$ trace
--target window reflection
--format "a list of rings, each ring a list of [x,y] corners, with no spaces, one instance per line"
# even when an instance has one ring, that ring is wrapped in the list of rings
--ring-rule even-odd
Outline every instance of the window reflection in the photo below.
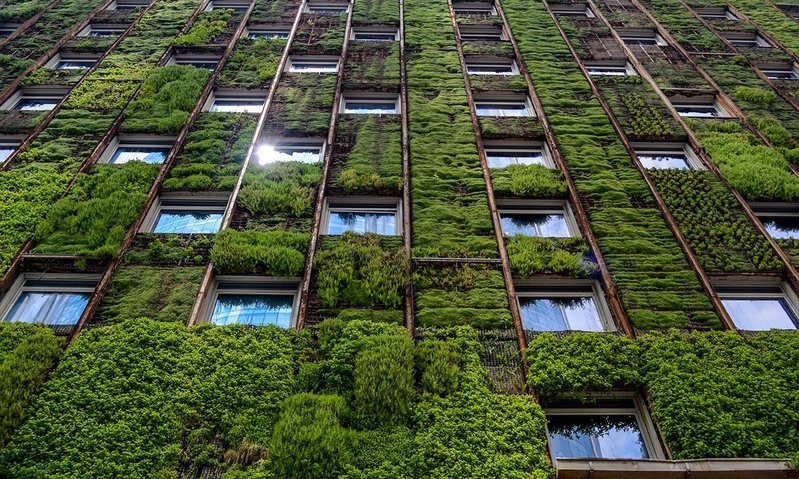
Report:
[[[151,164],[160,164],[164,162],[169,150],[168,148],[146,147],[118,147],[108,163],[115,164],[124,164],[133,161],[140,161]]]
[[[15,150],[16,148],[12,146],[0,146],[0,162],[4,162]]]
[[[32,292],[28,291],[23,291],[7,315],[4,321],[11,322],[40,323],[48,325],[69,325],[76,324],[87,305],[91,294],[87,293]]]
[[[687,155],[683,153],[639,153],[636,155],[646,169],[672,169],[685,170],[690,169],[687,157]]]
[[[729,314],[736,327],[743,330],[758,331],[773,329],[796,329],[799,323],[784,297],[775,297],[771,298],[763,297],[737,297],[731,298],[722,298],[722,304]]]
[[[501,213],[501,224],[503,232],[506,236],[510,236],[519,235],[537,237],[570,237],[571,235],[564,214],[553,213],[549,214],[523,213]]]
[[[367,114],[396,114],[396,102],[391,102],[380,103],[376,102],[361,102],[347,101],[345,104],[344,113]]]
[[[211,318],[211,322],[218,325],[239,324],[254,326],[261,326],[272,324],[285,328],[290,327],[294,295],[279,295],[273,294],[263,295],[241,294],[219,294]]]
[[[523,103],[478,103],[476,106],[478,116],[512,117],[526,117],[530,115],[526,105]]]
[[[486,154],[489,168],[502,168],[514,165],[546,165],[545,159],[542,151],[487,151]]]
[[[215,99],[209,110],[212,112],[232,112],[255,113],[260,113],[263,107],[264,102],[260,100],[227,100]]]
[[[153,231],[155,233],[173,233],[192,234],[215,233],[220,229],[222,217],[222,212],[209,212],[186,210],[166,210],[160,212]]]
[[[604,331],[603,325],[594,298],[590,296],[575,296],[577,297],[545,298],[519,297],[520,310],[524,329],[534,331],[564,331],[568,330],[589,331]]]
[[[25,111],[49,111],[55,108],[58,102],[57,100],[53,99],[24,99],[19,101],[15,107],[16,110]]]
[[[396,213],[392,212],[379,213],[375,212],[341,212],[331,211],[329,216],[328,229],[328,234],[333,235],[339,235],[345,232],[350,231],[361,234],[368,233],[372,233],[382,235],[396,235]]]
[[[559,458],[595,458],[618,459],[645,459],[649,457],[635,414],[620,414],[604,415],[553,415],[548,417],[549,436],[555,456]]]
[[[795,216],[761,216],[761,219],[766,229],[771,236],[776,239],[799,239],[799,217]]]

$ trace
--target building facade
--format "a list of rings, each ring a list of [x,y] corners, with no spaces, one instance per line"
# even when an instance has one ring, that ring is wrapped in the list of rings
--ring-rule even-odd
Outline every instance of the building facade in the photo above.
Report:
[[[0,385],[0,477],[19,478],[653,478],[796,478],[799,434],[799,5],[760,0],[395,0],[8,0],[0,5]]]

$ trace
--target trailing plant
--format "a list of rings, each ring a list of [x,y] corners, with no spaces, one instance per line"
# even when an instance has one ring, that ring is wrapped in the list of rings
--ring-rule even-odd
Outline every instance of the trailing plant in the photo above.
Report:
[[[34,252],[82,255],[96,257],[116,257],[129,227],[138,217],[160,166],[130,161],[124,165],[97,165],[92,173],[79,176],[69,195],[51,205],[47,218],[36,227],[35,238],[37,242]]]
[[[207,253],[212,243],[213,235],[205,234],[186,236],[182,235],[137,233],[132,246],[125,253],[124,261],[128,264],[149,265],[165,265],[178,266],[203,265],[208,262]]]
[[[561,198],[566,196],[567,186],[562,173],[558,170],[541,165],[511,165],[507,167],[491,169],[492,184],[495,192],[498,196],[509,196],[540,199],[547,198]]]
[[[530,343],[527,356],[530,367],[529,384],[544,396],[566,393],[580,398],[587,391],[607,391],[623,387],[642,387],[647,391],[652,404],[652,412],[675,458],[684,459],[715,457],[794,457],[799,449],[799,416],[796,412],[797,398],[793,391],[799,357],[795,352],[799,336],[792,332],[774,331],[747,338],[732,332],[690,333],[672,331],[668,333],[649,333],[634,341],[619,336],[585,333],[576,333],[559,340],[550,334],[537,335]]]
[[[196,104],[209,75],[209,71],[191,66],[175,65],[155,68],[150,72],[142,85],[140,92],[126,110],[126,117],[121,127],[124,131],[151,132],[176,134],[186,122],[190,113]]]
[[[292,277],[300,276],[304,267],[306,252],[310,238],[308,234],[277,230],[263,232],[254,230],[240,231],[226,229],[219,232],[216,237],[211,252],[211,257],[217,271],[224,273],[257,273],[271,276]]]
[[[94,80],[85,80],[78,85],[70,94],[64,106],[68,108],[80,109],[90,111],[104,111],[119,110],[123,109],[138,86],[137,82],[112,81]]]
[[[310,217],[312,213],[312,205],[315,189],[321,178],[321,165],[296,162],[280,162],[251,166],[245,177],[245,184],[240,193],[238,199],[239,203],[253,215],[265,215],[271,217]]]
[[[109,289],[104,297],[97,315],[102,322],[118,323],[130,318],[146,317],[156,321],[172,321],[184,323],[187,321],[198,292],[198,285],[202,281],[204,269],[200,267],[163,268],[131,265],[119,268],[112,278]]]
[[[25,418],[25,409],[35,397],[47,374],[63,352],[64,340],[55,336],[49,327],[18,323],[0,323],[0,448],[6,445],[12,434]]]
[[[350,232],[346,232],[334,241],[327,241],[314,258],[314,267],[319,297],[324,307],[335,307],[342,302],[354,305],[381,305],[391,307],[396,307],[402,304],[405,289],[410,278],[409,267],[402,248],[398,247],[384,246],[380,236],[372,234],[360,236]]]
[[[167,190],[232,190],[238,178],[242,163],[249,147],[254,131],[256,121],[251,114],[221,113],[201,113],[194,122],[184,144],[176,158],[175,165],[170,171],[162,186]]]
[[[334,185],[341,188],[348,194],[370,194],[383,193],[401,188],[403,184],[402,171],[401,132],[400,118],[395,117],[371,116],[342,116],[337,125],[337,144],[334,156],[337,167],[332,180]],[[346,146],[337,146],[353,144],[349,150]]]
[[[597,274],[599,269],[594,256],[585,240],[579,237],[573,238],[545,238],[517,235],[507,238],[507,248],[513,270],[521,277],[528,277],[536,274],[551,273],[574,277],[591,277]]]
[[[262,38],[256,39],[241,38],[237,42],[233,52],[217,77],[216,84],[220,86],[242,88],[267,88],[277,73],[277,67],[286,44],[286,40],[278,39],[266,39]]]
[[[202,45],[210,43],[212,39],[224,33],[228,23],[234,12],[232,9],[215,9],[210,11],[201,13],[187,33],[180,35],[174,40],[173,44],[183,46],[193,46]]]

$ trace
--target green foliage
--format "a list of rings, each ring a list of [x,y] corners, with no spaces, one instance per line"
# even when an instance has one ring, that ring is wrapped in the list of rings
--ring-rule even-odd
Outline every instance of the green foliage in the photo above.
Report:
[[[336,81],[336,75],[322,75],[299,73],[286,73],[281,78],[280,87],[276,90],[269,114],[269,123],[274,123],[276,128],[283,132],[283,136],[291,136],[295,135],[303,137],[315,135],[323,136],[327,134],[330,123],[330,117]]]
[[[34,398],[49,371],[62,353],[64,342],[62,338],[57,338],[49,327],[38,326],[22,323],[0,323],[0,448],[6,445],[12,434],[25,418],[25,409]]]
[[[143,233],[137,233],[136,242],[125,252],[125,262],[129,264],[164,265],[180,265],[203,264],[207,261],[201,253],[208,248],[212,240],[213,235],[193,235],[189,237],[181,235],[167,234],[163,235]]]
[[[767,241],[746,218],[737,200],[712,173],[705,171],[673,170],[651,170],[650,176],[678,224],[679,228],[698,257],[704,269],[714,272],[739,272],[780,271],[783,267],[781,261]]]
[[[394,336],[377,336],[357,354],[355,360],[353,396],[354,410],[354,420],[365,429],[406,424],[411,408],[411,402],[414,392],[414,341],[407,335],[396,335]]]
[[[81,175],[68,195],[50,206],[49,216],[36,228],[35,237],[37,241],[34,251],[41,253],[73,254],[100,257],[115,257],[130,225],[138,218],[160,166],[136,162],[131,162],[121,166],[111,165],[98,165],[92,173]]]
[[[799,418],[795,388],[799,358],[797,347],[798,335],[794,332],[773,331],[746,338],[733,332],[685,333],[674,331],[667,333],[649,333],[634,341],[622,337],[578,332],[560,340],[549,334],[538,335],[530,344],[527,355],[530,366],[529,384],[545,397],[565,392],[580,397],[584,391],[606,391],[624,386],[645,387],[652,403],[652,412],[675,458],[688,459],[711,457],[793,457],[799,449]]]
[[[224,229],[217,234],[211,253],[211,257],[217,271],[225,273],[258,273],[272,276],[291,277],[296,277],[301,274],[305,263],[305,257],[309,241],[309,234],[277,230],[264,232],[260,231],[238,231],[230,229]]]
[[[233,13],[233,9],[214,9],[214,10],[202,13],[194,23],[188,32],[177,37],[173,42],[174,45],[185,46],[194,46],[208,44],[211,40],[220,35],[224,32]]]
[[[336,318],[344,322],[355,321],[372,321],[400,325],[404,324],[404,314],[402,310],[388,309],[384,310],[366,309],[352,309],[342,309],[338,311]]]
[[[286,45],[286,41],[281,39],[266,39],[262,38],[256,39],[241,38],[237,42],[234,50],[227,62],[222,69],[217,79],[217,85],[226,87],[249,88],[263,88],[268,87],[277,72],[277,68],[283,51]]]
[[[186,122],[190,113],[194,108],[209,75],[209,71],[191,66],[176,65],[153,68],[147,76],[141,88],[140,92],[126,110],[125,119],[121,127],[124,131],[139,132],[153,132],[169,134],[176,134]]]
[[[217,113],[206,112],[199,115],[193,124],[185,142],[176,158],[175,163],[164,182],[163,188],[167,190],[232,190],[236,182],[254,131],[256,121],[251,114]]]
[[[312,213],[312,204],[316,187],[321,179],[321,165],[295,162],[281,162],[262,165],[254,165],[247,171],[244,185],[239,195],[238,200],[243,207],[252,214],[287,217],[310,217]]]
[[[345,71],[344,87],[345,91],[369,90],[374,91],[391,91],[395,92],[399,89],[400,77],[399,46],[398,42],[350,42],[348,49]]]
[[[540,165],[511,165],[507,167],[491,170],[492,183],[495,193],[515,196],[525,198],[533,198],[540,199],[565,197],[567,186],[560,171]]]
[[[188,319],[193,304],[197,296],[198,286],[203,277],[204,269],[200,267],[162,268],[143,266],[123,266],[117,270],[112,278],[109,289],[103,299],[98,316],[105,322],[118,323],[130,318],[147,317],[156,321],[171,321],[185,323]]]
[[[421,377],[419,381],[422,389],[428,393],[440,396],[445,396],[456,391],[458,387],[460,370],[459,365],[460,357],[457,350],[448,342],[437,340],[428,340],[419,343],[416,352],[416,360]]]
[[[354,4],[353,21],[359,24],[366,23],[394,23],[399,21],[399,9],[397,3],[389,0],[363,0],[365,1]]]
[[[343,302],[354,305],[380,305],[396,307],[402,304],[405,288],[410,280],[409,267],[403,249],[399,247],[384,247],[380,236],[371,234],[361,236],[346,231],[337,241],[327,241],[325,245],[315,256],[314,265],[319,298],[325,307],[334,307]]]
[[[341,163],[340,171],[334,171],[333,184],[341,188],[348,194],[376,194],[401,188],[403,183],[402,173],[401,129],[400,117],[394,116],[357,115],[341,117],[337,125],[338,144],[354,143],[351,149],[345,152],[336,152],[335,161]]]
[[[536,274],[551,273],[574,277],[589,277],[597,274],[599,269],[587,244],[583,238],[545,238],[517,235],[507,238],[507,248],[513,270],[521,277],[528,277]]]
[[[80,83],[71,93],[65,104],[65,108],[70,108],[83,109],[89,111],[103,111],[120,110],[126,105],[129,99],[138,86],[137,82],[112,81],[94,80],[87,80]]]
[[[643,97],[637,94],[629,94],[621,97],[623,103],[628,113],[632,117],[628,119],[633,134],[640,137],[653,136],[661,136],[673,134],[673,131],[664,117],[656,107],[647,105]]]
[[[772,91],[762,89],[744,86],[740,86],[735,89],[735,94],[738,98],[767,107],[776,99],[776,94]]]

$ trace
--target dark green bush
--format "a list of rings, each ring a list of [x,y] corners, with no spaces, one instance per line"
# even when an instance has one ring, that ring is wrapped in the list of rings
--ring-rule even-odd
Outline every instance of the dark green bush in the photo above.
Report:
[[[291,277],[300,276],[303,271],[308,244],[310,239],[308,234],[277,230],[264,232],[260,231],[238,231],[230,229],[224,229],[217,234],[211,253],[211,257],[218,272],[226,273],[245,273],[249,274],[258,273],[272,276]]]
[[[377,336],[357,354],[355,360],[353,398],[355,421],[362,427],[368,429],[406,424],[411,409],[414,392],[414,344],[409,335],[396,335],[394,336]]]
[[[599,270],[598,266],[585,240],[580,237],[563,239],[532,237],[518,235],[507,238],[507,248],[513,270],[521,277],[527,277],[542,273],[552,273],[575,277],[589,277],[597,274]]]

